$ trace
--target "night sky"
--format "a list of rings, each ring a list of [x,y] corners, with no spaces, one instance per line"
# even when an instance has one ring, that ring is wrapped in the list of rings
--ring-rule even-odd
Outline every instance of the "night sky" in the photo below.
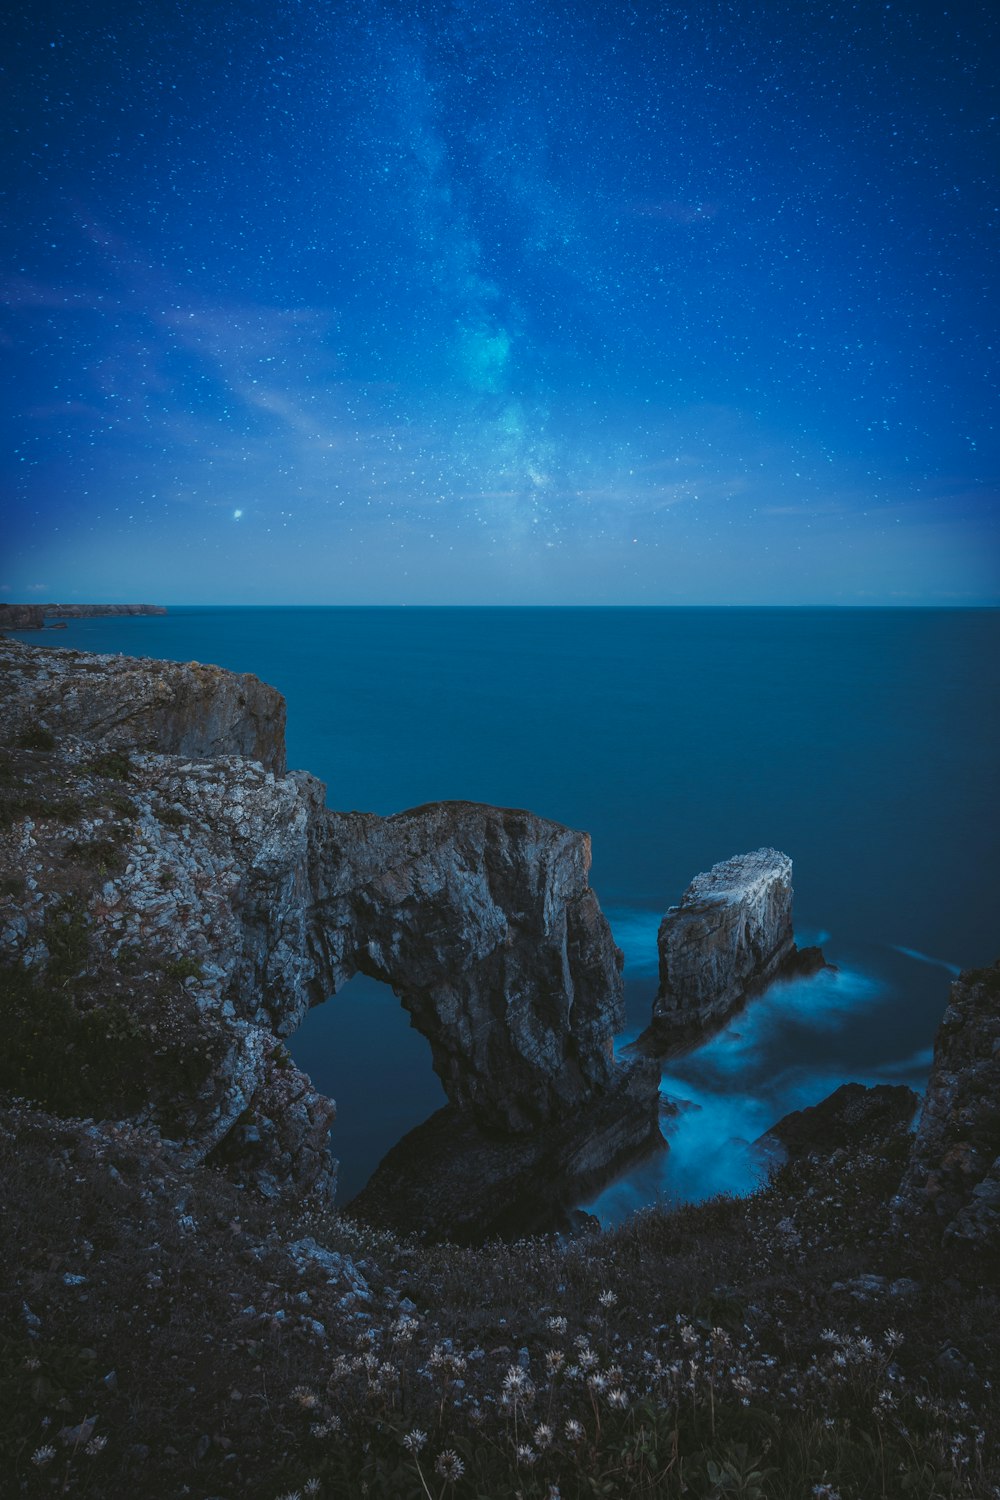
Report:
[[[235,603],[1000,603],[997,486],[998,25],[988,4],[700,1],[689,6],[622,0],[261,0],[15,5],[3,23],[3,516],[0,598]]]

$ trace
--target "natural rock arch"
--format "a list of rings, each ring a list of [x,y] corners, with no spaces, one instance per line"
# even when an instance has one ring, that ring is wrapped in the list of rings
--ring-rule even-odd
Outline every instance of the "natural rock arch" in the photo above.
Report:
[[[358,970],[390,984],[431,1046],[435,1066],[451,1102],[487,1130],[516,1134],[548,1126],[610,1088],[616,1082],[611,1037],[623,1024],[622,958],[588,883],[590,838],[524,811],[449,801],[388,817],[327,812],[314,846],[312,880],[315,897],[313,932],[320,967],[334,992]]]

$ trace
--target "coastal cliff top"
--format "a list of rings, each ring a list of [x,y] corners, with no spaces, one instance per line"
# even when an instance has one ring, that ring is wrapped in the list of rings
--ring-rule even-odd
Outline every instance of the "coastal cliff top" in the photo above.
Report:
[[[281,694],[252,674],[240,674],[195,662],[183,663],[28,646],[0,635],[0,692],[4,706],[4,730],[7,737],[76,735],[114,748],[129,746],[160,753],[205,757],[232,753],[256,761],[279,775],[285,770],[285,701]]]

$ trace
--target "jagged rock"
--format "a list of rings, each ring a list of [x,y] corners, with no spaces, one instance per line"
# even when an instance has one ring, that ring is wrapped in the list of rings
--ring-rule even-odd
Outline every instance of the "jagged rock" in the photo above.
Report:
[[[622,958],[588,883],[589,838],[526,812],[456,802],[429,805],[387,818],[328,810],[323,784],[305,773],[282,774],[284,701],[258,681],[208,668],[31,648],[3,641],[0,660],[6,704],[11,797],[0,841],[0,865],[24,878],[24,902],[0,889],[0,957],[44,970],[67,888],[86,901],[88,1004],[124,954],[147,963],[145,1017],[172,992],[198,1038],[172,1108],[169,1132],[184,1162],[211,1159],[268,1194],[331,1190],[335,1172],[324,1141],[334,1109],[278,1049],[307,1011],[361,971],[390,983],[429,1042],[451,1103],[479,1129],[509,1135],[565,1127],[561,1140],[568,1156],[618,1152],[612,1116],[623,1107],[634,1135],[636,1079],[613,1061],[612,1034],[623,1025]],[[656,1078],[645,1079],[650,1131],[655,1131]],[[95,754],[95,742],[130,749],[124,760]],[[208,754],[232,738],[245,754]]]
[[[766,847],[719,863],[691,881],[678,906],[669,908],[658,931],[659,987],[654,1002],[652,1023],[636,1045],[641,1049],[665,1056],[689,1049],[720,1028],[749,998],[778,976],[813,972],[826,965],[822,953],[814,947],[800,951],[795,947],[792,924],[792,860],[778,851]]]
[[[130,747],[184,756],[236,755],[261,762],[265,768],[279,773],[285,769],[284,735],[285,705],[282,695],[252,675],[229,673],[217,667],[67,651],[43,651],[0,637],[0,667],[5,687],[4,730],[12,738],[40,727],[59,737],[73,734],[108,747]]]
[[[869,1087],[856,1083],[849,1083],[841,1086],[818,1104],[786,1115],[761,1136],[756,1144],[768,1148],[776,1144],[792,1159],[815,1153],[827,1155],[839,1150],[853,1150],[865,1139],[875,1137],[883,1139],[896,1129],[909,1125],[920,1103],[919,1095],[904,1085],[878,1085]]]
[[[895,1221],[900,1230],[933,1214],[940,1223],[946,1240],[971,1245],[978,1251],[1000,1251],[1000,964],[964,972],[951,984],[949,1003],[935,1039],[934,1060],[911,1157],[894,1206]]]

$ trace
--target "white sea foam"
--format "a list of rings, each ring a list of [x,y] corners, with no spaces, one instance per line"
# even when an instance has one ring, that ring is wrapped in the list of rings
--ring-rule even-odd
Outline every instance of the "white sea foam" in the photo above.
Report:
[[[872,1006],[886,995],[878,979],[857,969],[843,968],[777,983],[700,1049],[667,1065],[661,1076],[661,1092],[681,1106],[676,1115],[664,1121],[663,1130],[670,1149],[609,1186],[587,1206],[603,1223],[615,1223],[646,1203],[699,1201],[719,1193],[746,1194],[759,1186],[767,1170],[766,1156],[753,1143],[784,1115],[819,1103],[843,1083],[907,1083],[921,1089],[931,1062],[930,1049],[868,1068],[850,1077],[827,1066],[791,1064],[772,1073],[773,1059],[792,1028],[833,1035],[855,1011]]]

